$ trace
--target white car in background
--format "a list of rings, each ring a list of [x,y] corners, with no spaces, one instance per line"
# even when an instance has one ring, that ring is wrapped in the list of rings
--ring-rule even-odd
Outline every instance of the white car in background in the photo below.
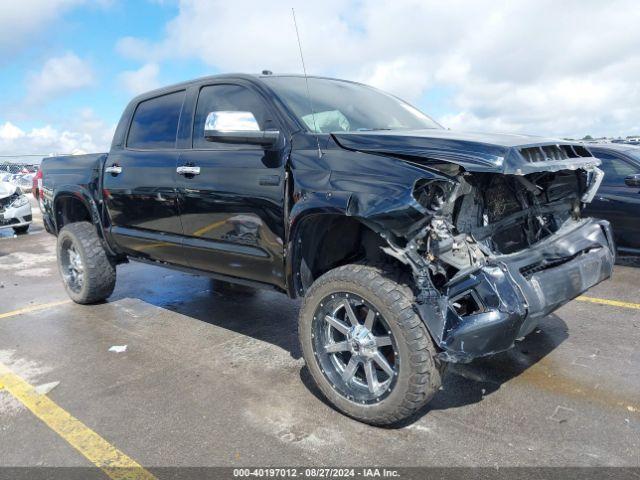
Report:
[[[25,233],[29,228],[29,226],[32,221],[32,212],[29,198],[24,194],[20,188],[8,182],[0,182],[0,229],[12,227],[16,233]]]

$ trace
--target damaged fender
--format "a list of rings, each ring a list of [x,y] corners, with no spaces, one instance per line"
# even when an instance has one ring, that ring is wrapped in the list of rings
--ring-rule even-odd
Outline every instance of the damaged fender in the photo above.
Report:
[[[461,141],[448,140],[446,132],[429,133],[430,139],[405,133],[397,142],[391,133],[334,134],[336,144],[352,154],[347,161],[362,160],[362,176],[335,168],[341,154],[331,150],[319,160],[331,174],[314,184],[298,186],[302,195],[293,208],[291,218],[293,252],[301,219],[309,215],[331,212],[357,219],[384,239],[383,252],[409,268],[414,278],[415,307],[441,351],[440,359],[461,363],[508,349],[520,338],[534,330],[538,320],[611,275],[614,256],[611,231],[607,222],[579,218],[582,205],[593,198],[603,176],[597,160],[584,147],[577,145],[519,144],[509,135],[509,144],[478,146],[478,136]],[[369,171],[387,172],[384,178],[369,175]],[[298,175],[304,183],[313,177]],[[304,292],[298,282],[298,294]]]

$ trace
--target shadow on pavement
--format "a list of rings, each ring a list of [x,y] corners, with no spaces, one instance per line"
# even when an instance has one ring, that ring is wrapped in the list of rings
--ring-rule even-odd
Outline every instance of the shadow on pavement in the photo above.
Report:
[[[430,404],[430,410],[444,410],[474,403],[481,401],[484,397],[498,390],[503,384],[520,375],[539,362],[568,338],[568,332],[566,324],[561,318],[553,314],[543,319],[539,327],[509,350],[492,356],[478,359],[468,364],[453,364],[449,366],[449,370],[444,382],[443,387]]]
[[[163,277],[163,271],[154,267],[146,268],[142,276],[137,275],[136,287],[119,284],[116,292],[110,297],[109,302],[128,297],[137,298],[145,302],[198,320],[213,325],[275,345],[290,353],[293,359],[302,358],[297,337],[297,318],[299,302],[289,299],[284,295],[270,290],[249,289],[239,286],[232,286],[203,277],[170,273],[164,276],[170,281],[162,281],[146,278],[148,274],[155,272],[159,277]]]
[[[631,267],[640,267],[640,256],[635,256],[619,255],[616,259],[616,265]]]
[[[44,232],[44,228],[41,223],[37,223],[33,222],[30,226],[29,230],[24,233],[15,233],[12,227],[8,227],[4,228],[0,228],[0,239],[9,238],[14,238],[18,240],[22,237],[26,237],[30,235],[39,233]]]
[[[110,300],[127,297],[134,297],[149,303],[198,320],[277,346],[288,352],[294,360],[302,357],[297,336],[297,317],[300,302],[291,300],[281,294],[267,290],[245,291],[228,287],[206,278],[177,274],[166,270],[164,274],[155,268],[147,268],[131,276],[115,293]],[[563,342],[568,336],[566,323],[557,315],[552,314],[543,319],[539,327],[508,351],[474,361],[468,364],[450,364],[441,389],[427,406],[413,418],[398,427],[412,423],[420,417],[432,410],[444,410],[476,403],[499,389],[503,384],[520,375],[539,362]],[[300,369],[300,377],[305,386],[320,400],[327,403],[322,394],[315,385],[307,368]],[[136,285],[125,285],[134,280]]]
[[[552,314],[542,320],[540,327],[508,351],[488,357],[475,360],[468,364],[450,364],[446,372],[442,388],[425,408],[409,419],[392,427],[399,428],[412,424],[431,411],[455,408],[480,402],[485,397],[498,390],[503,384],[520,375],[544,358],[568,338],[567,324],[559,317]],[[315,396],[326,404],[330,405],[316,386],[307,368],[303,367],[300,372],[300,377],[304,384]]]

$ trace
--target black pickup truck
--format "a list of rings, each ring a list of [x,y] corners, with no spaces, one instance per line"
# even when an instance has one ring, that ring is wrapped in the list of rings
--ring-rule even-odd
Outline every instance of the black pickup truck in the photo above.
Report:
[[[592,200],[602,178],[599,162],[584,145],[524,136],[459,133],[447,130],[404,101],[364,85],[333,78],[263,75],[218,75],[168,87],[136,97],[124,110],[108,154],[46,158],[42,165],[41,205],[47,230],[57,236],[59,270],[71,299],[81,304],[105,300],[113,292],[117,264],[131,260],[149,262],[252,287],[267,287],[304,300],[299,314],[299,337],[308,369],[327,399],[341,411],[368,424],[389,425],[403,421],[423,407],[438,390],[447,362],[464,362],[511,348],[516,340],[530,333],[543,317],[611,275],[615,252],[609,223],[581,216],[584,205]]]

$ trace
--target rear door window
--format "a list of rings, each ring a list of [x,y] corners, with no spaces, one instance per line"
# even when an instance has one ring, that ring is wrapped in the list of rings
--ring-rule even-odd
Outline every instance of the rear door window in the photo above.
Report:
[[[180,91],[143,101],[138,105],[132,119],[127,141],[127,147],[135,149],[172,149],[176,147],[177,129],[185,95],[185,91]]]

